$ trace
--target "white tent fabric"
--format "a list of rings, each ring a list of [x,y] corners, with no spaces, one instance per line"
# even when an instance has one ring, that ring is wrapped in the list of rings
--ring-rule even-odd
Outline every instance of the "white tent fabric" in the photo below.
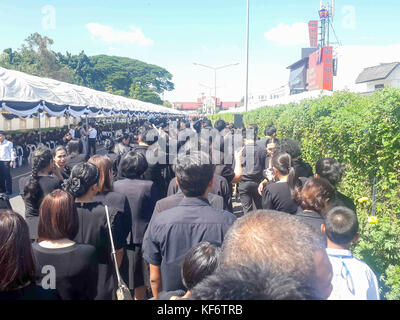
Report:
[[[50,109],[46,104],[60,106],[65,106],[72,117],[79,117],[85,114],[96,116],[101,112],[107,115],[130,111],[152,113],[179,114],[185,114],[182,112],[161,106],[103,92],[80,86],[75,85],[46,78],[42,78],[17,71],[5,69],[0,67],[0,101],[6,110],[17,115],[27,115],[38,111],[37,107],[21,111],[7,106],[7,102],[21,103],[32,102],[43,102],[43,107],[45,111],[54,116],[61,116],[65,111],[57,107],[57,111]],[[95,108],[100,110],[91,111],[89,108]]]

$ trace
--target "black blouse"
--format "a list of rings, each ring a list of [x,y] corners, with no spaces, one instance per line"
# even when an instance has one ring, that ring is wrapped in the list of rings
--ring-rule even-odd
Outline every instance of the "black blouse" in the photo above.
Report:
[[[262,195],[262,208],[265,209],[280,211],[292,214],[297,213],[298,205],[294,199],[292,198],[289,186],[287,182],[270,182],[264,187]]]
[[[42,273],[42,267],[49,265],[55,267],[56,283],[56,287],[59,295],[62,300],[92,300],[96,297],[98,271],[96,253],[95,247],[91,245],[81,244],[75,244],[69,247],[53,249],[41,247],[37,242],[32,245],[35,259],[36,279],[37,285],[40,285],[47,273]]]
[[[92,202],[90,203],[76,203],[79,219],[79,230],[77,235],[74,240],[79,243],[90,244],[95,247],[98,261],[98,276],[96,300],[111,300],[113,290],[116,284],[115,279],[115,275],[114,264],[111,258],[111,247],[105,209],[104,205],[100,202]],[[125,243],[122,213],[116,209],[109,207],[110,220],[115,249],[116,250],[123,248]]]

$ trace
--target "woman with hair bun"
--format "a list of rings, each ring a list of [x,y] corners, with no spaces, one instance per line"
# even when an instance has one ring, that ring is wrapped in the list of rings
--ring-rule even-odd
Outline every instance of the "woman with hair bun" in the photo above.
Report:
[[[96,249],[98,261],[98,271],[97,294],[94,300],[109,300],[113,299],[113,292],[116,286],[114,265],[111,256],[111,247],[105,210],[105,206],[100,202],[93,199],[99,190],[100,172],[96,165],[89,163],[81,163],[74,166],[71,172],[69,179],[65,180],[63,186],[64,190],[68,192],[74,197],[79,219],[79,229],[74,241],[78,243],[89,244],[93,245]],[[126,240],[123,223],[123,213],[117,209],[109,207],[111,226],[116,253],[118,266],[121,265]]]
[[[274,153],[274,154],[271,160],[272,169],[278,181],[276,182],[269,182],[262,191],[262,205],[263,209],[267,209],[285,212],[287,213],[294,214],[297,212],[298,206],[294,199],[295,191],[301,187],[301,182],[297,177],[295,169],[294,169],[291,156],[287,153]]]
[[[34,151],[32,158],[32,170],[31,175],[20,179],[19,184],[20,194],[25,202],[25,218],[29,227],[30,236],[31,240],[37,240],[37,233],[39,213],[39,209],[43,198],[52,191],[59,188],[61,184],[60,179],[54,175],[53,154],[47,147],[41,146]]]

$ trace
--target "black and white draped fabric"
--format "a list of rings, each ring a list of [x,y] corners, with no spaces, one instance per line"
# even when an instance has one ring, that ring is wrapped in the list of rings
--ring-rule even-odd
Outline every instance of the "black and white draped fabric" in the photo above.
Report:
[[[140,117],[152,113],[165,116],[171,115],[185,114],[183,112],[157,105],[108,93],[50,79],[37,77],[21,72],[0,67],[0,101],[1,111],[20,117],[29,117],[34,115],[39,112],[43,112],[49,116],[60,117],[67,115],[73,117],[81,117],[85,115],[92,117],[103,115],[108,117],[113,115],[119,117],[126,117],[133,114]]]

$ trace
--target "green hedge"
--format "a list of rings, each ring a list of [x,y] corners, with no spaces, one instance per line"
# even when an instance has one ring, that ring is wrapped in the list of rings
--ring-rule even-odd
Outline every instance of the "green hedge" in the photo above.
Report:
[[[358,206],[357,211],[360,222],[360,239],[352,248],[354,255],[367,263],[377,275],[380,281],[382,299],[400,299],[400,225],[399,221],[400,207],[400,89],[389,88],[375,93],[370,97],[344,91],[317,99],[305,100],[299,103],[259,109],[244,113],[244,124],[256,123],[259,127],[259,133],[261,137],[265,127],[271,123],[278,128],[278,137],[292,137],[300,142],[304,160],[313,165],[320,157],[333,157],[346,166],[346,174],[338,189],[353,199]],[[373,179],[376,174],[377,179],[376,190],[376,215],[380,221],[376,224],[368,224],[367,216],[371,216]],[[223,119],[233,123],[233,113],[210,116],[211,120]],[[368,201],[361,204],[356,201],[362,197],[369,197]]]

